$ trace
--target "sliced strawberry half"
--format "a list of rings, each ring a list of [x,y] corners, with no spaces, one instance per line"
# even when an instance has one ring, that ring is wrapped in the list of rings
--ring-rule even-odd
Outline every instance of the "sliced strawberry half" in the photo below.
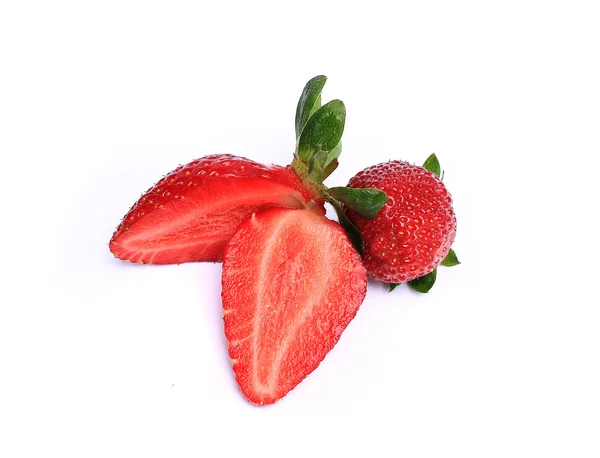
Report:
[[[152,187],[135,203],[116,230],[109,244],[111,252],[120,259],[143,263],[174,264],[197,261],[221,261],[225,245],[239,224],[253,213],[272,207],[307,208],[321,215],[325,213],[322,199],[300,179],[291,167],[266,166],[247,159],[230,155],[213,155],[194,161],[171,172]]]
[[[346,327],[355,315],[366,294],[366,271],[357,252],[339,224],[307,210],[271,209],[254,215],[242,223],[226,246],[222,274],[222,301],[224,309],[224,330],[229,343],[229,353],[237,381],[243,393],[250,402],[260,405],[273,403],[285,395],[315,369],[337,342]]]

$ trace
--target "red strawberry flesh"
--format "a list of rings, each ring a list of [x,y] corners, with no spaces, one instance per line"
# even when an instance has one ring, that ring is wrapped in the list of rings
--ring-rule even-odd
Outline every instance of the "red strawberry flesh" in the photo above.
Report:
[[[266,166],[247,159],[229,155],[217,155],[206,157],[176,169],[161,180],[141,197],[123,219],[110,242],[110,248],[114,255],[121,259],[144,263],[167,264],[201,261],[221,261],[225,245],[239,224],[251,214],[271,207],[308,208],[323,214],[322,202],[302,182],[290,167]]]
[[[271,404],[285,395],[315,369],[337,342],[343,331],[355,315],[366,294],[366,272],[359,256],[341,227],[337,223],[305,210],[271,209],[252,216],[241,225],[227,245],[223,262],[222,291],[225,333],[229,343],[229,351],[238,384],[248,400],[258,405]]]

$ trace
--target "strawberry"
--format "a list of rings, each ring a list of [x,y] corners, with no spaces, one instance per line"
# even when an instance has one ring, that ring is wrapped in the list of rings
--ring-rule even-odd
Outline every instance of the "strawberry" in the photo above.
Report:
[[[356,174],[349,182],[348,188],[377,188],[387,193],[388,201],[374,219],[368,220],[360,216],[352,209],[344,205],[344,211],[349,220],[357,227],[364,239],[364,263],[370,276],[381,281],[394,284],[408,282],[418,291],[425,292],[432,286],[436,275],[435,270],[448,256],[456,234],[456,218],[453,210],[451,197],[444,184],[439,178],[439,163],[433,154],[423,167],[396,160],[371,166]],[[457,264],[451,262],[455,257],[453,251],[446,264]]]
[[[144,194],[124,217],[110,241],[110,250],[118,258],[134,262],[162,264],[222,260],[222,302],[228,350],[239,387],[248,401],[259,405],[272,404],[284,396],[318,367],[356,314],[366,294],[367,275],[389,283],[391,289],[399,282],[407,282],[417,291],[426,292],[433,285],[438,264],[453,265],[459,263],[451,247],[456,231],[456,222],[449,193],[439,178],[439,163],[433,154],[422,168],[400,161],[393,161],[367,168],[351,179],[348,187],[327,187],[322,183],[337,167],[345,121],[345,105],[339,100],[333,100],[321,106],[321,91],[327,78],[318,75],[307,83],[298,102],[296,113],[296,147],[293,160],[288,167],[262,165],[245,158],[228,155],[208,156],[173,170]],[[331,204],[337,213],[339,224],[325,217],[324,201]]]
[[[211,155],[179,167],[167,175],[142,195],[125,216],[113,235],[109,245],[111,252],[120,259],[143,263],[170,264],[198,261],[221,261],[225,245],[239,224],[253,213],[272,207],[307,208],[324,215],[323,200],[308,186],[303,183],[291,167],[268,166],[243,158],[230,155]]]
[[[283,397],[315,369],[337,342],[345,328],[354,317],[366,294],[366,271],[358,254],[340,225],[324,217],[305,210],[271,209],[254,215],[242,223],[226,246],[222,270],[222,303],[224,310],[224,331],[229,344],[229,353],[238,384],[245,397],[251,402],[258,405],[271,404]]]

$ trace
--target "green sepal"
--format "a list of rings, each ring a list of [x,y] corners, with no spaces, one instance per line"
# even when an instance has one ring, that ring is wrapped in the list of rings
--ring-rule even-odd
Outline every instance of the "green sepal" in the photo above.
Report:
[[[296,151],[298,159],[308,166],[313,159],[313,155],[321,151],[329,153],[339,144],[343,133],[345,121],[345,107],[342,101],[338,100],[332,100],[315,111],[306,123],[299,137]],[[318,159],[323,162],[313,168],[324,170],[328,155],[327,154]]]
[[[408,282],[409,286],[415,291],[421,293],[428,293],[435,283],[437,273],[437,269],[434,269],[433,271],[423,276]]]
[[[310,117],[321,105],[321,92],[326,82],[327,78],[321,74],[311,79],[305,86],[298,102],[296,111],[295,124],[296,138],[298,139],[306,123]]]
[[[392,292],[399,284],[400,283],[389,283],[389,288],[388,292]]]
[[[364,254],[364,240],[360,232],[352,222],[347,218],[342,209],[340,203],[335,200],[330,198],[328,201],[334,208],[338,217],[338,221],[340,225],[344,228],[351,242],[360,255],[362,258]]]
[[[332,167],[331,164],[335,162],[339,164],[338,159],[342,151],[342,142],[340,141],[328,154],[326,162],[324,166],[324,174],[322,179],[325,180],[337,167],[337,165],[333,166],[333,168],[329,173],[325,173]]]
[[[327,160],[328,152],[321,150],[317,150],[311,157],[308,164],[308,175],[314,182],[318,183],[322,183],[323,179],[324,171],[324,167]]]
[[[339,164],[338,158],[334,158],[332,161],[327,164],[323,172],[323,176],[322,181],[323,181],[331,175],[337,168]]]
[[[460,263],[454,250],[451,248],[448,253],[446,257],[441,263],[441,265],[448,267],[457,266],[455,265],[461,264]]]
[[[434,152],[427,159],[423,165],[423,169],[424,168],[434,174],[439,178],[441,177],[441,167],[438,159]]]
[[[328,193],[334,198],[352,209],[361,217],[369,220],[375,217],[388,200],[387,193],[375,188],[358,188],[338,187],[328,188]]]
[[[317,151],[312,157],[309,163],[309,170],[312,172],[308,175],[315,181],[321,183],[336,169],[339,164],[338,158],[341,153],[341,141],[338,145],[329,152],[321,150]]]

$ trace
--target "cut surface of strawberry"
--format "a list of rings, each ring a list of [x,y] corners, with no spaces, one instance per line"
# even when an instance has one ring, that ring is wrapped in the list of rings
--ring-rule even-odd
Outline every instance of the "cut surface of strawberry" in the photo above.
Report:
[[[222,284],[222,302],[224,310],[224,330],[229,343],[229,353],[238,384],[246,398],[252,403],[260,405],[273,403],[285,395],[315,369],[337,342],[345,328],[354,317],[365,296],[367,275],[358,253],[339,224],[315,213],[303,210],[271,209],[253,215],[241,224],[226,246],[223,263]]]
[[[111,252],[120,259],[143,263],[166,264],[175,264],[198,261],[221,261],[225,245],[240,223],[252,214],[272,207],[307,208],[324,215],[323,200],[304,184],[291,167],[272,166],[263,165],[247,159],[230,155],[213,155],[194,161],[171,172],[152,187],[135,203],[116,230],[109,244]]]

